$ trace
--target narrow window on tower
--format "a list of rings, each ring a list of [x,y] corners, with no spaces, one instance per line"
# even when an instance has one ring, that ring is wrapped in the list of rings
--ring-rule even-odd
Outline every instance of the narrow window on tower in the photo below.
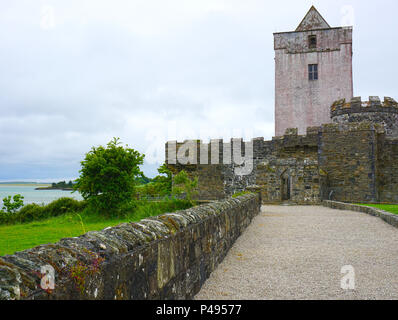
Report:
[[[318,64],[311,64],[309,65],[308,66],[309,80],[318,80]]]
[[[308,38],[308,45],[310,49],[316,49],[317,47],[317,36],[315,35],[310,35]]]

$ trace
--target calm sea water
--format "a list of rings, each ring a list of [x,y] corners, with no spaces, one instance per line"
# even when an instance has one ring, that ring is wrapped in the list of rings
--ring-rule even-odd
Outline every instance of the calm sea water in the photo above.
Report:
[[[46,204],[51,202],[62,197],[70,197],[79,200],[83,200],[79,193],[75,192],[58,190],[35,190],[36,186],[16,186],[0,185],[0,204],[2,204],[2,199],[9,195],[13,196],[17,194],[20,194],[25,197],[23,198],[24,204],[28,204],[33,203],[42,204],[42,203]]]

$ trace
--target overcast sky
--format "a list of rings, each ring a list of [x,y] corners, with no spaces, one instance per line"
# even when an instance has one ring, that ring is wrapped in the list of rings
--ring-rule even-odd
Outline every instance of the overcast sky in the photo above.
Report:
[[[397,81],[398,71],[396,60],[398,56],[398,2],[394,0],[365,1],[245,0],[125,0],[104,1],[64,0],[0,0],[0,181],[21,180],[50,181],[77,177],[84,154],[93,146],[104,145],[115,136],[147,156],[143,170],[149,176],[156,176],[156,169],[164,160],[164,142],[174,140],[243,137],[247,139],[263,136],[269,140],[274,133],[274,67],[273,32],[294,31],[313,3],[331,26],[354,25],[354,95],[366,97],[370,95],[391,96],[398,99]]]

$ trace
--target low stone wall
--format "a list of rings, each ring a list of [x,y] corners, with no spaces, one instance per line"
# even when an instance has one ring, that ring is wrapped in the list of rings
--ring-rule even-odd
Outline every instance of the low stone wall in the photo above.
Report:
[[[324,206],[335,209],[344,210],[348,210],[366,213],[380,218],[391,225],[398,228],[398,215],[393,214],[376,208],[369,207],[351,204],[340,202],[326,200],[322,202]]]
[[[215,202],[185,210],[145,219],[137,223],[127,223],[100,231],[87,233],[77,238],[64,239],[55,244],[44,245],[12,255],[0,257],[0,299],[159,299],[192,299],[215,268],[223,259],[235,241],[260,211],[261,201],[259,194],[249,194],[236,198]],[[55,275],[55,288],[51,286],[52,273]]]

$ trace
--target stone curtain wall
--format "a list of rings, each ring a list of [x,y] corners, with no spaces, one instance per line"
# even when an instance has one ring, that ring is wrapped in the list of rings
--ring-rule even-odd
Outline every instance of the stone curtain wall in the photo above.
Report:
[[[234,164],[222,164],[224,143],[220,139],[213,142],[219,144],[220,164],[201,165],[167,164],[175,173],[184,169],[192,176],[198,177],[199,191],[199,199],[203,200],[224,198],[242,190],[260,190],[263,203],[280,203],[284,201],[283,193],[285,189],[284,183],[285,179],[290,179],[290,201],[299,204],[316,204],[323,200],[334,200],[346,202],[398,202],[398,139],[389,133],[389,129],[378,118],[382,112],[372,112],[372,118],[362,122],[336,121],[341,117],[357,110],[367,109],[366,114],[375,110],[382,110],[386,113],[396,116],[394,99],[386,98],[383,104],[379,105],[375,97],[371,97],[370,102],[361,102],[359,98],[355,98],[348,104],[343,103],[343,100],[335,103],[332,108],[333,120],[339,123],[325,124],[319,127],[308,127],[305,135],[298,135],[298,129],[288,129],[284,136],[274,137],[270,142],[258,137],[252,140],[253,150],[253,171],[247,176],[237,176],[234,172]],[[241,150],[244,154],[244,143],[240,138]],[[394,126],[398,127],[398,119]]]
[[[387,138],[383,135],[380,135],[378,144],[379,148],[378,157],[378,177],[377,181],[379,201],[381,202],[398,203],[398,139]]]
[[[204,148],[199,147],[204,143],[196,140],[186,141],[183,143],[171,142],[166,143],[166,162],[174,174],[184,169],[192,177],[198,177],[198,200],[205,200],[222,199],[254,186],[261,192],[263,203],[280,203],[282,199],[282,175],[287,175],[290,180],[290,187],[291,201],[301,204],[315,204],[320,202],[320,178],[318,170],[318,135],[319,127],[307,129],[307,135],[298,135],[296,129],[288,130],[284,136],[275,138],[271,141],[264,141],[264,138],[256,138],[251,141],[253,148],[253,170],[247,175],[239,176],[235,174],[236,165],[231,160],[232,164],[225,164],[225,155],[229,158],[234,154],[236,145],[231,142],[225,143],[221,140],[213,140]],[[198,146],[191,159],[194,163],[182,164],[178,162],[169,161],[169,151],[170,145],[176,145],[177,153],[184,143]],[[207,159],[211,159],[210,151],[215,143],[217,147],[212,150],[218,150],[219,164],[204,164],[200,164],[203,152],[209,152]],[[232,139],[240,145],[241,156],[245,156],[245,142],[241,139]],[[224,154],[224,150],[231,147],[232,152]]]
[[[333,124],[323,125],[320,133],[319,156],[319,171],[326,177],[325,194],[331,195],[331,200],[336,200],[346,202],[377,202],[376,177],[377,143],[377,129],[373,124],[366,122],[343,125]]]
[[[0,299],[192,299],[215,268],[223,259],[235,241],[250,223],[253,217],[259,213],[261,202],[259,194],[248,194],[237,198],[195,207],[190,209],[143,220],[138,223],[128,223],[96,232],[90,232],[77,238],[64,239],[55,244],[44,245],[8,256],[0,257]],[[40,289],[42,267],[47,265],[55,269],[55,289],[51,290],[43,284],[47,290]]]
[[[320,178],[318,170],[318,128],[309,128],[305,136],[298,135],[296,130],[288,130],[286,135],[282,137],[276,137],[269,143],[270,147],[265,149],[267,150],[257,162],[256,167],[256,185],[260,187],[262,198],[264,203],[280,203],[282,200],[282,191],[283,185],[282,176],[290,178],[290,201],[299,204],[317,204],[320,200]]]

